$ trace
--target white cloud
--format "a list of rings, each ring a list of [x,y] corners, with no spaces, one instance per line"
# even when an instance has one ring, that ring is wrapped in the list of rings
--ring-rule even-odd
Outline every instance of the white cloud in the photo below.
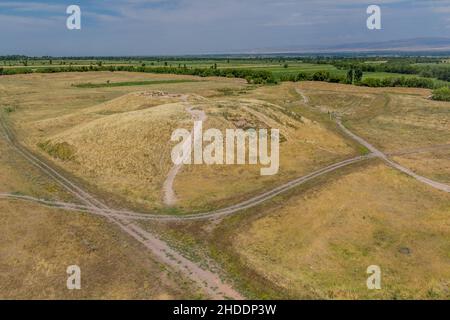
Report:
[[[49,4],[41,2],[13,2],[8,1],[4,2],[0,2],[0,8],[19,11],[25,12],[26,11],[37,12],[35,11],[52,12],[64,12],[66,7],[67,6],[61,5]]]
[[[65,5],[50,4],[41,0],[38,2],[0,1],[0,27],[8,26],[9,33],[0,33],[0,40],[7,38],[2,44],[2,50],[15,49],[20,50],[27,46],[26,41],[19,43],[14,34],[26,28],[43,30],[39,36],[37,47],[44,51],[54,43],[65,42],[61,35],[68,36],[80,51],[85,50],[103,54],[116,54],[189,53],[219,51],[236,51],[244,49],[302,44],[327,46],[340,42],[358,42],[365,41],[368,35],[366,25],[366,7],[370,4],[378,4],[382,6],[383,30],[376,35],[376,40],[389,40],[395,38],[413,38],[417,36],[442,36],[442,30],[449,24],[446,20],[450,6],[450,0],[419,1],[409,0],[371,0],[366,3],[360,0],[180,0],[111,0],[105,1],[79,0],[82,11],[83,29],[78,33],[64,33]]]

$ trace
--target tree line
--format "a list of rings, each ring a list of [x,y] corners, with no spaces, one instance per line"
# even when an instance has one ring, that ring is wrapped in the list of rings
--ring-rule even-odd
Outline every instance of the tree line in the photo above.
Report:
[[[337,61],[332,64],[339,69],[358,68],[365,72],[384,72],[389,73],[412,74],[417,75],[420,77],[434,78],[445,81],[450,81],[450,65],[439,64],[429,65],[420,65],[403,62],[372,63],[357,63],[346,61]]]
[[[172,67],[167,66],[161,67],[131,66],[104,66],[100,64],[87,66],[65,66],[55,67],[33,68],[28,67],[20,68],[4,68],[0,67],[0,75],[26,74],[29,73],[51,73],[64,72],[115,71],[138,72],[164,74],[188,75],[204,77],[210,77],[215,76],[219,77],[238,78],[246,79],[248,83],[257,84],[275,84],[279,81],[321,81],[333,83],[351,84],[372,87],[410,87],[434,89],[449,85],[444,83],[440,83],[434,79],[423,77],[405,77],[363,78],[364,72],[362,67],[353,65],[349,67],[346,74],[332,73],[325,71],[319,71],[312,73],[301,72],[294,74],[282,74],[276,79],[272,72],[266,70],[238,69],[228,68],[220,69],[215,66],[208,68],[187,68],[186,66]]]
[[[184,66],[182,67],[167,67],[169,66],[159,67],[131,66],[105,66],[98,64],[99,65],[81,66],[47,67],[41,68],[4,68],[0,67],[0,75],[28,74],[29,73],[48,73],[71,72],[107,71],[113,72],[115,71],[138,72],[164,74],[190,75],[194,76],[207,77],[217,76],[218,77],[239,78],[246,79],[248,83],[257,84],[274,84],[278,82],[270,71],[262,70],[240,69],[235,69],[229,68],[225,69],[211,68],[188,68]]]
[[[346,75],[331,73],[327,71],[319,71],[307,74],[302,72],[295,74],[288,74],[279,76],[281,81],[290,81],[294,82],[303,81],[320,81],[333,83],[352,84],[360,86],[375,87],[406,87],[421,88],[434,89],[447,86],[445,84],[434,79],[421,77],[412,76],[404,77],[406,76],[396,77],[372,78],[371,77],[363,78],[363,71],[359,68],[352,68],[348,70]]]

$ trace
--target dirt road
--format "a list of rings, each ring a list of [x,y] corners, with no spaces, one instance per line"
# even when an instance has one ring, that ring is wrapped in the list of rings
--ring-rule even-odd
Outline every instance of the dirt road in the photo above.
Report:
[[[45,205],[53,206],[57,206],[63,209],[74,210],[89,212],[100,215],[105,215],[132,220],[148,220],[171,221],[201,220],[222,218],[235,213],[255,206],[289,190],[320,176],[358,162],[374,157],[378,157],[384,160],[391,166],[413,177],[419,181],[427,184],[442,191],[449,192],[449,186],[418,175],[406,168],[392,161],[383,153],[362,138],[349,131],[339,119],[337,122],[342,131],[372,152],[369,155],[357,157],[339,162],[313,172],[307,175],[298,178],[278,187],[242,202],[225,208],[208,212],[181,216],[164,215],[134,212],[134,211],[108,209],[102,208],[96,208],[94,212],[90,206],[76,206],[72,204],[62,204],[55,202],[47,201],[30,197],[20,197],[4,194],[3,197],[16,198],[14,199],[39,202]],[[167,187],[173,193],[172,186],[177,170],[174,171],[170,178],[171,182],[167,182]],[[305,102],[309,102],[306,96],[297,88],[297,93],[301,94]],[[193,119],[204,119],[201,114],[196,114]],[[447,148],[447,145],[443,145],[442,148]]]
[[[279,195],[320,176],[373,157],[373,155],[366,155],[353,158],[342,161],[320,169],[311,173],[288,182],[278,187],[242,202],[225,208],[208,212],[181,216],[165,215],[142,213],[132,211],[108,209],[97,209],[93,212],[90,206],[78,206],[79,211],[89,212],[100,215],[107,215],[125,218],[131,220],[147,220],[170,221],[209,220],[219,219],[258,205]],[[11,196],[20,200],[25,200],[39,202],[50,205],[54,202],[37,199],[30,197],[17,197]],[[60,207],[64,210],[64,205]],[[8,196],[5,193],[4,197]],[[70,206],[68,209],[72,209]]]
[[[172,167],[167,176],[163,184],[163,203],[167,206],[174,206],[177,201],[176,195],[173,188],[173,184],[177,175],[183,167],[183,163],[186,157],[191,156],[190,150],[196,145],[200,142],[198,138],[202,139],[202,132],[194,132],[195,128],[191,131],[191,138],[184,143],[183,148],[183,155],[185,155],[185,158],[181,159],[180,164],[176,164]],[[185,95],[181,98],[186,105],[186,110],[192,117],[192,121],[206,121],[207,117],[204,111],[200,110],[194,110],[192,105],[189,105],[187,100],[189,96]],[[191,139],[195,139],[193,143]]]
[[[346,128],[342,123],[341,119],[337,116],[336,122],[340,129],[348,136],[357,142],[365,147],[375,156],[381,159],[390,166],[412,177],[418,181],[428,185],[436,189],[449,193],[450,191],[450,186],[430,179],[419,175],[407,168],[397,163],[392,160],[385,154],[381,151],[376,148],[368,142],[361,137],[355,134]],[[305,104],[309,104],[309,100],[299,88],[295,88],[296,92],[301,96]],[[447,148],[447,145],[443,145],[442,148]]]
[[[138,241],[163,263],[180,272],[192,280],[208,294],[211,298],[216,299],[232,298],[233,299],[243,299],[243,297],[228,284],[224,283],[218,275],[203,269],[193,262],[187,259],[181,254],[173,249],[165,242],[145,230],[128,218],[122,218],[112,214],[113,210],[95,198],[86,191],[72,182],[44,161],[34,155],[17,141],[2,117],[0,115],[0,124],[4,132],[6,139],[16,151],[32,164],[41,170],[86,205],[90,212],[103,216],[110,222],[116,225],[134,239]],[[72,210],[70,205],[65,208]]]
[[[426,147],[411,149],[404,150],[393,152],[386,155],[388,156],[400,156],[413,154],[417,154],[444,150],[450,150],[450,144],[443,144],[439,145],[435,145]]]
[[[450,186],[430,179],[419,175],[407,168],[399,164],[388,158],[388,156],[376,148],[368,142],[362,138],[358,136],[346,128],[342,123],[340,119],[337,119],[336,121],[341,130],[353,139],[371,151],[375,156],[380,158],[386,162],[390,166],[412,177],[417,180],[430,186],[434,188],[445,192],[450,193]]]
[[[293,180],[285,184],[240,203],[226,208],[209,212],[178,217],[161,215],[154,215],[130,211],[116,210],[110,208],[95,198],[86,191],[69,180],[48,164],[34,155],[17,141],[2,118],[1,123],[6,139],[16,151],[31,163],[47,174],[64,188],[77,197],[84,205],[80,205],[43,200],[25,196],[21,196],[3,193],[0,197],[6,198],[38,202],[42,204],[67,210],[83,211],[103,216],[116,225],[129,235],[141,243],[162,262],[181,272],[201,286],[213,298],[220,299],[225,297],[241,299],[241,295],[230,286],[222,281],[219,276],[201,268],[195,263],[187,259],[154,235],[146,231],[132,220],[176,220],[176,221],[220,218],[253,207],[278,195],[320,176],[352,164],[374,157],[379,157],[391,166],[411,176],[419,181],[445,192],[450,192],[450,186],[440,183],[418,175],[406,168],[392,161],[383,153],[362,138],[349,131],[338,118],[337,124],[350,137],[371,151],[370,155],[357,157],[339,162]],[[172,190],[173,181],[179,169],[173,172],[167,184],[167,190]],[[302,94],[304,102],[309,103],[307,97]],[[196,117],[202,118],[201,114],[196,113]]]

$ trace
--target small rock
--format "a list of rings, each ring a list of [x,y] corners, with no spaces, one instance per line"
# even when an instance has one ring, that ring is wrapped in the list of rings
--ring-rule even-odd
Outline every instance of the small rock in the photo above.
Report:
[[[400,253],[404,254],[409,255],[411,252],[410,248],[406,247],[401,247],[399,250]]]

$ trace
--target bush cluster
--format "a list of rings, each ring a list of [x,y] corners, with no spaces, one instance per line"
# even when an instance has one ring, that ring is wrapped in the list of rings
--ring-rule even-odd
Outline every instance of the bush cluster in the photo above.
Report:
[[[262,70],[238,69],[196,68],[176,67],[170,67],[120,66],[104,66],[97,64],[98,65],[82,66],[46,67],[44,68],[0,68],[0,75],[7,75],[33,73],[46,73],[69,72],[107,71],[118,71],[139,72],[150,73],[167,74],[188,75],[204,77],[216,76],[220,77],[239,78],[246,79],[249,83],[256,84],[273,84],[277,82],[272,73],[268,71]]]
[[[425,88],[432,89],[436,88],[437,85],[435,80],[429,78],[415,77],[387,77],[383,78],[366,78],[361,81],[360,85],[364,86],[373,87],[404,87]]]
[[[448,87],[443,87],[441,88],[435,89],[432,94],[432,98],[433,100],[442,101],[450,101],[450,88]]]

